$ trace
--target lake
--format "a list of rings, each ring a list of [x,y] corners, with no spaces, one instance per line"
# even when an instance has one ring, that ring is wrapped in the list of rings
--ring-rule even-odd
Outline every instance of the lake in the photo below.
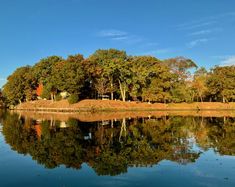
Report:
[[[0,175],[1,187],[57,187],[98,186],[102,187],[109,186],[174,186],[187,187],[212,186],[235,187],[235,120],[234,113],[218,112],[208,112],[204,114],[190,112],[166,113],[162,112],[136,113],[90,113],[72,114],[23,112],[19,113],[0,111]]]

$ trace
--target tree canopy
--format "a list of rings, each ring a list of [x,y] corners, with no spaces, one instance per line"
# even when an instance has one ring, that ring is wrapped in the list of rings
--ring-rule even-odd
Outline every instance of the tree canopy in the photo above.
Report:
[[[60,93],[65,92],[72,97],[79,99],[89,98],[94,99],[106,97],[110,98],[111,100],[116,99],[137,101],[160,102],[164,103],[175,102],[213,101],[226,102],[231,102],[235,100],[235,66],[215,67],[208,71],[202,67],[198,67],[196,63],[191,59],[183,57],[178,57],[161,60],[151,56],[130,56],[125,51],[114,49],[99,49],[85,59],[82,54],[70,55],[65,59],[58,56],[50,56],[42,59],[33,66],[27,66],[18,68],[8,77],[7,82],[4,86],[2,91],[5,99],[9,105],[15,105],[25,101],[35,100],[41,98],[56,100],[61,99]]]

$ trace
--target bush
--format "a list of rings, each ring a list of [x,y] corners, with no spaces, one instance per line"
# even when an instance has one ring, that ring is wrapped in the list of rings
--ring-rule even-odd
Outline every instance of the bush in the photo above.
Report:
[[[59,94],[58,93],[55,97],[55,100],[58,101],[62,100],[62,96]]]
[[[79,100],[79,99],[78,95],[74,94],[73,94],[69,96],[68,100],[69,104],[73,104],[78,102]]]
[[[49,90],[45,87],[43,90],[41,95],[39,96],[43,99],[47,99],[47,100],[51,99],[51,94]]]

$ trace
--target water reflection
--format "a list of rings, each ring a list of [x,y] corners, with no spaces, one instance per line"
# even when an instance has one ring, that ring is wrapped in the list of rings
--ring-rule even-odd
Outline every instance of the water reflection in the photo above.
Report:
[[[137,118],[114,120],[105,120],[97,122],[82,122],[74,118],[70,118],[65,121],[60,121],[53,118],[49,119],[25,117],[15,113],[12,114],[1,112],[0,117],[2,125],[2,132],[5,137],[6,142],[10,145],[12,149],[22,154],[29,154],[34,160],[48,168],[54,168],[62,165],[80,170],[82,163],[87,163],[99,175],[117,175],[122,173],[126,173],[129,167],[153,166],[163,160],[169,160],[181,164],[186,164],[194,162],[199,158],[201,153],[211,148],[222,155],[235,155],[235,119],[222,117],[192,117],[168,116],[156,118]]]

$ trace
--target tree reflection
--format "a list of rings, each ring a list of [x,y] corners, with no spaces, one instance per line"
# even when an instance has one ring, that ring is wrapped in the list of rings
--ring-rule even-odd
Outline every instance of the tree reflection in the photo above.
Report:
[[[152,118],[126,119],[118,121],[108,121],[87,123],[72,119],[65,122],[58,121],[54,119],[46,120],[24,118],[16,114],[6,114],[1,113],[1,117],[3,126],[3,132],[6,142],[18,153],[31,155],[34,160],[48,168],[54,168],[63,165],[77,169],[81,168],[82,163],[86,163],[92,167],[98,175],[116,175],[127,172],[128,167],[152,166],[163,160],[170,160],[182,164],[187,164],[195,161],[199,158],[201,151],[212,148],[221,154],[231,155],[235,155],[235,120],[231,118],[224,119],[220,118],[182,117],[167,117],[151,119]],[[194,149],[196,143],[202,150]]]

